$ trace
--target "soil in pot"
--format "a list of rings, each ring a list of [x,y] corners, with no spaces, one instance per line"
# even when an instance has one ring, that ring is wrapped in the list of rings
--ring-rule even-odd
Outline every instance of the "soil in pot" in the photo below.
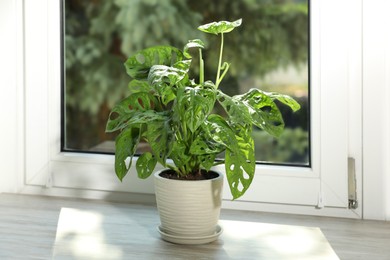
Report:
[[[170,179],[183,180],[206,180],[213,179],[219,176],[217,173],[210,171],[202,170],[192,174],[189,174],[185,176],[179,176],[172,170],[160,172],[160,176],[164,178]]]

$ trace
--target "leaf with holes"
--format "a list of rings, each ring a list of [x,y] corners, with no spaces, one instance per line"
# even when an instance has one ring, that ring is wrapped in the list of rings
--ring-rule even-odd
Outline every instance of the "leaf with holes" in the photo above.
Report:
[[[135,112],[131,118],[125,123],[128,125],[137,125],[144,124],[148,125],[152,124],[156,122],[160,122],[169,119],[169,112],[157,112],[153,110],[149,110],[145,111],[135,111]]]
[[[249,187],[252,182],[254,176],[255,170],[255,163],[254,142],[251,136],[251,126],[247,126],[246,128],[240,127],[236,128],[237,132],[236,136],[235,141],[231,143],[230,147],[233,147],[235,149],[227,149],[225,156],[225,169],[229,185],[233,199],[236,199],[243,195]]]
[[[222,91],[218,90],[217,95],[217,99],[228,115],[229,116],[229,120],[235,123],[236,124],[242,124],[242,125],[246,124],[252,120],[250,112],[247,106],[241,101],[225,94]]]
[[[204,131],[207,139],[208,138],[209,138],[215,142],[216,144],[223,145],[225,148],[232,149],[236,148],[236,144],[233,143],[237,140],[235,140],[235,135],[234,131],[222,116],[214,114],[213,114],[208,117],[206,122],[205,123]]]
[[[142,80],[147,79],[149,72],[150,68],[155,65],[162,65],[171,66],[177,62],[183,60],[184,57],[182,51],[174,47],[168,46],[155,46],[142,50],[138,52],[134,55],[128,58],[124,65],[126,69],[127,74],[131,76],[132,78]]]
[[[228,145],[228,140],[234,137],[234,133],[230,127],[224,119],[220,115],[212,114],[208,116],[208,117],[201,126],[201,129],[192,143],[190,149],[190,154],[200,155],[204,156],[208,154],[218,154],[224,151]]]
[[[277,93],[273,92],[271,93],[263,92],[264,94],[268,96],[272,99],[276,99],[282,103],[290,107],[293,111],[294,112],[298,111],[300,108],[301,107],[299,103],[291,97],[287,95]]]
[[[221,142],[217,142],[207,136],[207,137],[203,134],[199,133],[196,138],[191,145],[190,149],[190,153],[195,155],[199,155],[216,154],[223,152],[223,151],[226,146]]]
[[[213,109],[216,98],[215,90],[213,87],[209,88],[202,86],[198,86],[194,87],[188,87],[183,90],[178,92],[176,107],[181,111],[181,120],[187,124],[189,130],[193,133],[197,130],[200,125],[204,123],[204,121]]]
[[[136,163],[136,167],[138,175],[139,178],[144,179],[148,178],[153,172],[157,163],[157,161],[155,157],[149,152],[145,152],[139,157]]]
[[[209,171],[214,165],[214,164],[217,154],[206,154],[199,156],[199,158],[201,166],[203,166],[205,170]]]
[[[161,110],[161,106],[159,104],[158,100],[152,94],[143,92],[139,92],[131,95],[124,99],[111,110],[107,123],[106,128],[106,132],[113,132],[125,128],[128,124],[129,120],[137,115],[137,111],[145,111],[154,109],[158,111]]]
[[[134,154],[135,154],[136,148],[140,140],[140,132],[139,128],[134,127],[130,127],[123,130],[117,137],[115,143],[115,150],[116,148],[115,157],[115,170],[116,174],[121,181],[126,175],[132,163],[132,159]],[[128,167],[126,161],[129,158]]]
[[[183,79],[186,74],[186,71],[176,68],[163,65],[155,65],[151,67],[148,79],[149,84],[155,88],[155,89],[160,87],[162,85],[166,85],[171,87],[173,86],[182,79]]]
[[[244,94],[235,96],[232,98],[244,104],[248,107],[248,111],[250,111],[251,121],[254,125],[264,130],[270,134],[276,137],[280,136],[284,129],[284,123],[282,115],[279,109],[275,103],[273,99],[264,92],[258,89],[252,89]]]
[[[175,85],[186,77],[189,67],[188,62],[182,62],[174,64],[178,67],[173,67],[162,65],[156,65],[151,67],[148,77],[148,82],[159,95],[164,105],[168,104],[171,101],[176,97],[176,91],[177,91],[174,87]]]
[[[144,135],[152,150],[154,156],[161,165],[166,166],[166,160],[172,149],[173,132],[170,126],[170,120],[168,116],[164,119],[160,119],[151,121],[147,123],[147,129]]]

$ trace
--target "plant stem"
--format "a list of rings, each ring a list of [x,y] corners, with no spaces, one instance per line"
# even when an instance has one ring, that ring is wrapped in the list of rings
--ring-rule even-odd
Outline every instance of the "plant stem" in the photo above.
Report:
[[[199,63],[200,69],[200,74],[199,79],[200,83],[199,81],[200,84],[204,83],[204,62],[202,56],[202,51],[199,47],[199,56],[200,62],[199,60],[200,65]]]
[[[220,77],[219,81],[218,82],[218,86],[219,84],[222,80],[226,74],[228,70],[230,65],[226,63],[225,64],[226,67],[224,67],[224,70],[221,76]]]
[[[220,73],[222,61],[223,48],[224,44],[224,35],[225,34],[221,33],[221,43],[220,50],[219,61],[217,70],[216,83],[216,88],[218,88],[220,82],[219,78],[220,80]]]

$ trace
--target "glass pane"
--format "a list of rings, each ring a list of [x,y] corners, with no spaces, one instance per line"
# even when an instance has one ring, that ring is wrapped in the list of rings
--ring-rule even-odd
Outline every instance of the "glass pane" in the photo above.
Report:
[[[296,98],[302,107],[300,111],[292,113],[286,107],[280,106],[284,114],[286,129],[278,140],[255,128],[253,136],[256,143],[256,157],[259,162],[310,166],[309,119],[309,13],[308,0],[244,0],[240,1],[222,0],[217,1],[201,0],[193,1],[171,0],[164,1],[150,0],[146,1],[126,0],[113,1],[63,0],[64,31],[63,35],[64,67],[63,99],[64,97],[62,149],[66,151],[97,152],[114,152],[114,136],[105,133],[105,125],[110,109],[127,94],[127,85],[130,79],[125,72],[123,64],[127,57],[140,49],[156,45],[172,45],[181,49],[189,39],[199,38],[205,41],[208,50],[204,56],[207,65],[205,74],[207,79],[213,79],[217,65],[217,58],[219,42],[217,37],[211,37],[195,29],[199,25],[214,21],[243,19],[243,25],[225,37],[225,45],[224,60],[231,62],[230,76],[221,83],[221,89],[230,94],[238,94],[251,88],[256,87],[266,91],[274,91],[290,95]],[[193,71],[194,79],[198,71]]]

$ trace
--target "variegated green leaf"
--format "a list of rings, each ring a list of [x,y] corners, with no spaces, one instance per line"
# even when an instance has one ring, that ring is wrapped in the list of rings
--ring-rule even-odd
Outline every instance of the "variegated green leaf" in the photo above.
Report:
[[[273,99],[276,99],[282,103],[290,107],[293,111],[294,112],[298,111],[300,108],[301,107],[299,103],[291,97],[287,95],[277,93],[273,92],[272,93],[262,92],[266,95]]]
[[[151,68],[148,78],[149,83],[159,95],[161,99],[163,104],[166,105],[176,97],[176,89],[174,86],[179,82],[186,78],[189,67],[188,61],[182,61],[184,62],[179,62],[174,65],[177,67],[173,67],[162,65],[156,65]]]
[[[216,154],[220,153],[224,150],[225,146],[222,142],[217,142],[208,136],[207,137],[201,134],[198,134],[196,138],[193,142],[190,148],[190,153],[196,155]],[[206,127],[210,126],[209,124],[208,126],[204,126]]]
[[[258,89],[252,89],[244,94],[235,96],[232,98],[246,105],[250,111],[251,121],[254,125],[266,131],[270,134],[277,137],[281,134],[284,128],[284,123],[282,115],[279,109],[272,98],[267,95],[263,92]]]
[[[184,56],[189,59],[192,58],[189,52],[187,51],[191,48],[202,48],[202,50],[205,46],[203,42],[199,39],[193,39],[195,40],[190,40],[185,46],[183,52]]]
[[[153,110],[148,110],[146,111],[136,111],[133,115],[126,123],[128,125],[134,125],[147,124],[151,124],[155,122],[159,122],[167,120],[169,120],[168,112],[157,112]]]
[[[169,157],[171,158],[178,169],[182,169],[185,168],[186,165],[188,165],[192,158],[190,154],[189,155],[188,150],[185,142],[178,140],[176,140],[173,144],[171,153],[170,153]]]
[[[171,66],[184,58],[182,51],[174,47],[168,46],[155,46],[142,50],[138,52],[134,55],[129,58],[124,64],[128,75],[135,79],[143,80],[147,79],[149,72],[150,68],[155,65],[162,65]]]
[[[152,88],[147,81],[143,80],[140,80],[134,79],[130,81],[128,85],[128,89],[129,89],[131,93],[143,92],[147,92],[147,93],[153,90]]]
[[[147,125],[147,129],[144,135],[152,150],[153,155],[160,164],[164,166],[166,165],[166,160],[172,149],[173,132],[170,126],[170,122],[169,118],[164,118],[166,119],[150,121]]]
[[[206,138],[211,138],[214,142],[219,144],[225,146],[225,148],[233,149],[237,146],[233,143],[236,141],[235,138],[235,134],[233,130],[223,117],[219,115],[213,114],[208,117],[206,123],[205,121],[206,126],[202,129],[206,132],[205,133]]]
[[[107,122],[106,128],[106,132],[113,132],[124,128],[128,125],[128,121],[135,116],[137,111],[143,111],[155,109],[157,110],[161,110],[158,100],[152,94],[143,92],[139,92],[131,95],[124,99],[113,108],[110,113],[109,118]]]
[[[242,22],[242,18],[232,22],[226,21],[224,21],[214,22],[199,26],[198,28],[199,30],[204,32],[213,34],[226,33],[230,32],[235,28],[240,26]]]
[[[207,87],[203,86],[187,87],[182,91],[178,92],[178,94],[176,106],[182,111],[181,116],[182,114],[181,120],[186,123],[190,131],[194,133],[199,126],[204,123],[204,121],[210,113],[214,107],[216,96],[215,89],[212,87]]]
[[[153,86],[155,88],[159,87],[161,84],[165,84],[169,86],[173,86],[174,85],[186,76],[187,71],[172,67],[163,65],[155,65],[151,67],[148,79],[149,84]]]
[[[136,162],[136,167],[138,175],[139,178],[144,179],[148,178],[153,172],[157,163],[157,161],[155,157],[149,152],[145,152],[140,156]]]
[[[201,166],[204,167],[205,170],[209,171],[214,164],[217,154],[205,154],[198,157],[200,161]]]
[[[139,128],[130,127],[123,130],[117,137],[115,143],[116,150],[115,155],[115,171],[117,176],[121,181],[125,177],[131,165],[133,156],[136,152],[136,148],[140,140],[140,132]],[[129,157],[130,160],[127,166],[126,161]]]
[[[223,93],[222,91],[218,90],[217,95],[217,99],[218,101],[224,109],[229,117],[229,120],[237,124],[246,124],[251,121],[251,114],[248,108],[244,103],[239,100],[229,96]]]
[[[254,177],[255,169],[255,163],[254,142],[251,136],[251,126],[249,125],[246,127],[242,127],[240,126],[236,128],[236,132],[235,141],[229,146],[234,148],[234,145],[238,145],[233,149],[227,149],[225,156],[225,169],[230,189],[234,199],[236,199],[244,194],[249,187]]]

